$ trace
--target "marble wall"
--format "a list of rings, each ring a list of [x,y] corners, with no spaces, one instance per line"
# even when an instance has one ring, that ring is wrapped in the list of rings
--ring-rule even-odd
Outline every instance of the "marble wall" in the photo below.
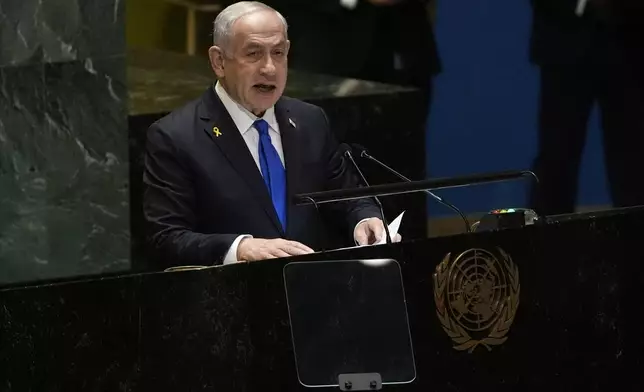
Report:
[[[125,51],[124,0],[1,0],[0,5],[0,284],[116,271],[129,268],[129,220],[127,105]]]

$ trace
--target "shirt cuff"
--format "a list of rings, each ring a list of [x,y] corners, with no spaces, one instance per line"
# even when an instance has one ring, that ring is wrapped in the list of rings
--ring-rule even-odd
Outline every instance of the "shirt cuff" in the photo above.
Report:
[[[355,9],[357,5],[358,1],[359,0],[340,0],[340,4],[344,7],[351,10]]]
[[[237,251],[239,244],[243,238],[254,238],[250,235],[240,235],[233,242],[224,258],[223,263],[225,265],[240,262],[237,258]]]

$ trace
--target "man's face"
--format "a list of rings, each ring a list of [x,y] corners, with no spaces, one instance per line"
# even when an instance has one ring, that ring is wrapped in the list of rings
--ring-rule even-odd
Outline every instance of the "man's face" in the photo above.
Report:
[[[287,78],[287,56],[290,44],[286,37],[284,26],[276,13],[268,10],[256,12],[238,19],[233,25],[231,34],[224,48],[213,46],[209,52],[211,64],[220,81],[234,100],[256,115],[260,116],[269,108],[274,105],[283,93]]]

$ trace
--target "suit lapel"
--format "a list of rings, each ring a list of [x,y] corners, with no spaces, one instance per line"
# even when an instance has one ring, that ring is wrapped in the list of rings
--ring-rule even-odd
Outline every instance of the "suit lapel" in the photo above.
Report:
[[[287,233],[290,233],[289,228],[293,227],[292,222],[294,207],[292,200],[296,190],[295,186],[298,182],[302,162],[300,152],[299,133],[297,127],[297,120],[290,117],[289,110],[285,102],[280,100],[275,107],[275,114],[280,130],[285,161],[287,188]]]
[[[255,162],[241,133],[216,94],[212,87],[207,93],[203,101],[204,105],[200,111],[200,117],[204,124],[204,131],[212,142],[217,146],[233,167],[246,182],[252,193],[276,228],[282,233],[284,233],[263,178]]]

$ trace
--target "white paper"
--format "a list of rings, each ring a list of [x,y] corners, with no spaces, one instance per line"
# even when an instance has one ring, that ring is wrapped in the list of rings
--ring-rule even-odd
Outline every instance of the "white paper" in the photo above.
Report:
[[[399,229],[402,222],[403,215],[405,212],[404,210],[400,215],[395,218],[388,226],[392,240],[398,232]],[[375,245],[386,244],[386,235],[383,235],[383,237],[380,241],[373,244],[367,245],[357,245],[349,247],[340,248],[334,249],[334,251],[352,249],[365,246],[371,246]]]
[[[399,230],[402,220],[405,211],[404,211],[394,219],[388,226],[391,238],[392,243],[394,239]],[[379,242],[375,243],[375,245],[384,244],[387,242],[386,237],[384,234],[382,238]]]

